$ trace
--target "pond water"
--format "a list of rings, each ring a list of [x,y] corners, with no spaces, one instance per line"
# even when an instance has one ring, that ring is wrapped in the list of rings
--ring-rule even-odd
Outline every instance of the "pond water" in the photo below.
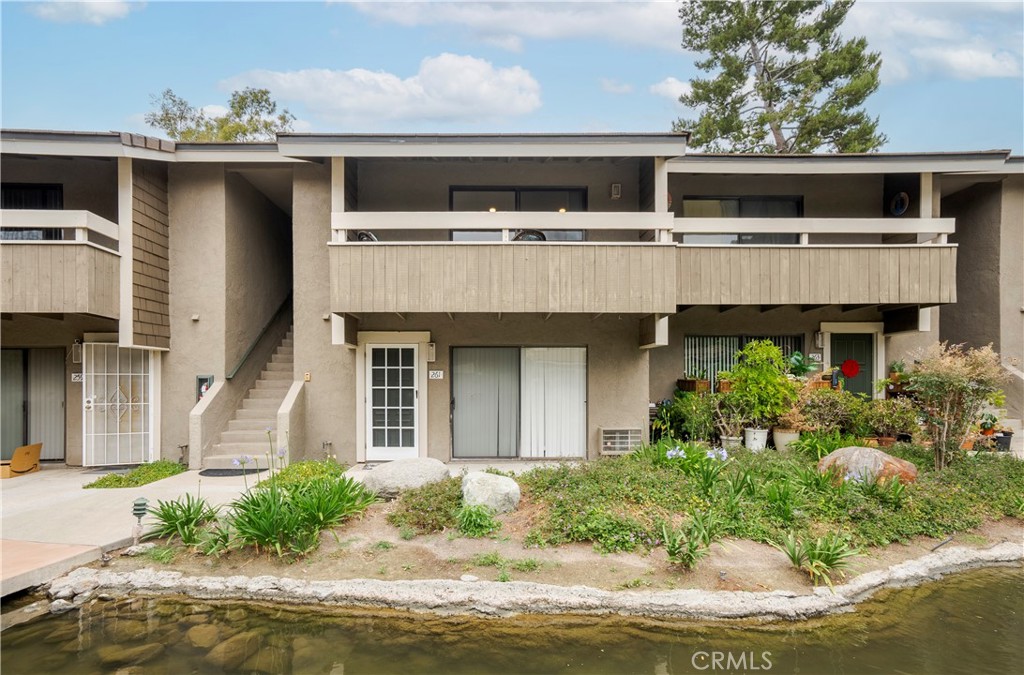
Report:
[[[342,610],[335,608],[294,608],[162,598],[96,602],[83,610],[18,626],[3,632],[0,662],[4,675],[51,673],[110,673],[136,662],[126,673],[209,673],[232,672],[366,674],[463,673],[644,673],[657,674],[755,672],[823,674],[886,673],[945,674],[1024,673],[1024,571],[1017,567],[972,571],[914,588],[884,592],[854,612],[806,622],[764,624],[657,622],[611,617],[526,617],[507,619],[472,619],[391,612]]]

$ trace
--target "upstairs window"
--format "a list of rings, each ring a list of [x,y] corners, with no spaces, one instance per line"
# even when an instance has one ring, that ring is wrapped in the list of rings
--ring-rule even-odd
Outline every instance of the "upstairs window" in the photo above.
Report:
[[[63,210],[63,186],[59,184],[3,183],[0,186],[0,208],[4,209],[59,210]],[[4,228],[0,231],[0,240],[62,240],[62,231],[50,229]]]
[[[802,218],[802,197],[768,196],[765,197],[684,197],[682,207],[682,218]],[[689,244],[734,245],[784,245],[799,244],[800,237],[799,233],[717,233],[715,234],[684,234],[681,242]]]
[[[450,211],[466,212],[516,211],[521,212],[581,212],[587,210],[587,188],[458,186],[450,188]],[[501,241],[501,231],[485,230],[452,230],[451,235],[452,241]],[[548,241],[581,241],[585,238],[582,230],[544,230],[543,234]],[[523,229],[530,229],[528,219],[524,219]]]

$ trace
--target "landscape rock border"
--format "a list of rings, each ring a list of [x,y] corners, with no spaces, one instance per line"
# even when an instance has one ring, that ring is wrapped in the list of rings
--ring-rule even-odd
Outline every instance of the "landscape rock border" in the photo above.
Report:
[[[568,587],[527,582],[499,582],[440,580],[390,581],[366,579],[326,581],[308,581],[269,576],[189,577],[179,572],[144,569],[128,572],[82,567],[52,582],[49,591],[51,598],[69,600],[76,608],[93,597],[184,595],[194,599],[250,601],[427,612],[445,616],[458,615],[502,617],[526,614],[616,615],[665,619],[721,620],[726,619],[799,620],[847,611],[881,589],[911,586],[956,572],[982,567],[1012,565],[1024,561],[1024,545],[1006,542],[987,549],[953,547],[862,575],[832,589],[818,588],[808,595],[788,591],[756,592],[709,591],[694,589],[663,591],[608,591],[585,586]]]

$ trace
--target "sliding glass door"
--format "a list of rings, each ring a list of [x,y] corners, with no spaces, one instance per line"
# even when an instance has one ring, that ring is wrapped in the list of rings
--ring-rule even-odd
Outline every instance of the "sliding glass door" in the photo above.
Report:
[[[512,348],[464,347],[453,349],[452,376],[452,414],[453,458],[553,457],[582,457],[586,455],[586,348]]]

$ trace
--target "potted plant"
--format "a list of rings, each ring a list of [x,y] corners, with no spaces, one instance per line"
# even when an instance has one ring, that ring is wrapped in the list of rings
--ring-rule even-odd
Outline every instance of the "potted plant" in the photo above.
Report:
[[[837,369],[833,367],[832,368],[824,369],[819,377],[811,379],[808,383],[808,387],[811,389],[831,389],[832,373]]]
[[[681,378],[677,380],[677,389],[683,392],[708,393],[711,388],[710,380],[708,379],[706,370],[702,370],[692,374],[688,373]]]
[[[996,432],[998,425],[998,419],[992,412],[983,414],[979,423],[980,433],[984,436],[993,436]]]
[[[788,411],[780,416],[777,423],[772,430],[773,441],[775,446],[778,450],[787,450],[790,444],[798,440],[801,432],[806,428],[806,420],[798,407],[794,406]]]
[[[717,396],[717,405],[714,412],[716,426],[722,446],[727,449],[732,449],[740,447],[742,442],[741,434],[746,423],[739,401],[733,393]]]
[[[817,369],[817,364],[809,359],[801,351],[794,351],[787,360],[788,370],[794,377],[802,379],[806,377]]]
[[[797,398],[795,384],[788,379],[786,363],[779,348],[768,340],[750,341],[737,355],[739,361],[732,370],[732,392],[736,397],[750,426],[744,429],[745,446],[752,451],[760,451],[766,447],[768,430],[780,416],[789,410]]]
[[[1011,447],[1013,432],[1010,428],[1004,426],[1000,426],[993,437],[993,439],[996,443],[996,450],[1004,452],[1010,452]]]
[[[897,442],[899,435],[911,434],[918,429],[918,415],[914,403],[909,399],[903,397],[898,398],[871,401],[868,405],[866,417],[871,428],[878,436],[879,447],[889,447]]]
[[[722,370],[717,373],[715,387],[717,393],[727,393],[731,391],[731,381],[732,373],[728,370]]]
[[[906,371],[905,360],[899,359],[892,362],[889,367],[889,380],[894,384],[898,384],[901,380],[902,376]]]

